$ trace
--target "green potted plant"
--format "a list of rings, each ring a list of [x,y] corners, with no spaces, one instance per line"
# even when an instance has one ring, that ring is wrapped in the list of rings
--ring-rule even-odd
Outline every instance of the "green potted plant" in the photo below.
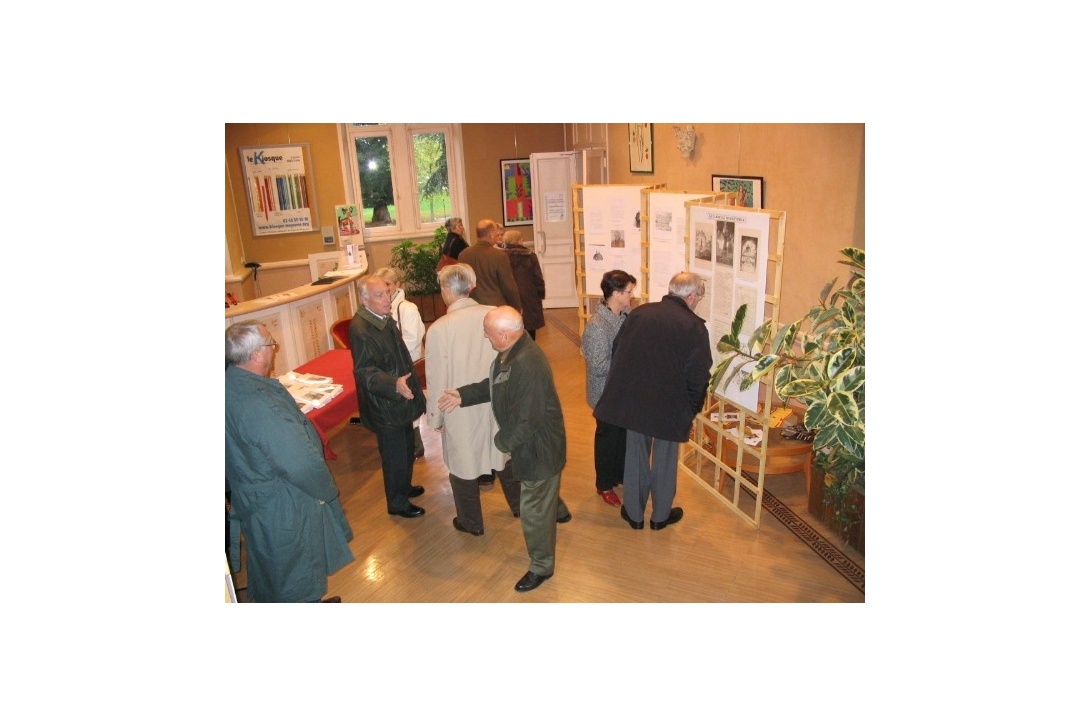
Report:
[[[406,298],[417,304],[420,309],[422,319],[426,322],[432,321],[445,313],[445,306],[442,301],[436,271],[446,233],[445,227],[441,226],[435,232],[432,239],[424,242],[405,240],[393,247],[391,253],[391,266],[397,268],[402,274]]]
[[[771,320],[765,320],[743,346],[739,337],[747,306],[743,305],[737,310],[730,332],[720,339],[717,350],[726,355],[714,370],[708,391],[715,391],[725,375],[729,380],[740,374],[744,365],[752,363],[752,369],[739,380],[739,388],[744,390],[773,373],[774,392],[784,401],[795,399],[806,407],[803,424],[813,435],[814,462],[824,474],[824,504],[835,529],[847,538],[851,530],[861,531],[865,473],[865,250],[848,247],[839,251],[847,259],[837,261],[852,268],[848,282],[834,290],[837,278],[824,285],[817,304],[802,318],[773,333]]]

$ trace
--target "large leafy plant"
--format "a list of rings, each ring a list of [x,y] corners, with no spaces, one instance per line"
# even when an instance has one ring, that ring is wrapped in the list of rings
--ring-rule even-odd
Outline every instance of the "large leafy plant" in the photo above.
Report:
[[[407,295],[434,295],[440,292],[436,271],[446,233],[445,228],[441,225],[435,232],[431,240],[424,242],[417,242],[406,240],[394,246],[391,251],[391,265],[402,272],[404,285]]]
[[[805,405],[804,426],[816,432],[813,442],[816,464],[825,472],[826,500],[836,506],[834,518],[843,525],[851,524],[856,514],[845,503],[851,490],[864,491],[865,477],[865,251],[849,247],[839,251],[846,259],[838,261],[853,270],[845,285],[835,289],[837,278],[825,284],[818,302],[805,316],[773,333],[770,318],[758,327],[745,345],[739,339],[746,308],[743,304],[736,313],[730,331],[718,342],[718,350],[726,355],[714,370],[708,391],[715,391],[725,375],[730,380],[739,375],[748,363],[752,369],[739,380],[739,389],[745,390],[771,374],[776,394],[785,401],[794,399]]]

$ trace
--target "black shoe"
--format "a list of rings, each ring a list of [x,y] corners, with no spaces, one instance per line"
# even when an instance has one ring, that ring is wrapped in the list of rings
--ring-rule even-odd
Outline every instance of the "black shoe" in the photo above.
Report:
[[[425,510],[417,506],[411,504],[403,510],[399,511],[388,510],[389,514],[407,518],[414,518],[422,516],[425,514]]]
[[[515,591],[524,592],[532,590],[536,588],[546,580],[552,577],[551,575],[541,575],[528,571],[515,585]]]
[[[622,517],[633,529],[643,529],[644,525],[642,520],[638,522],[632,520],[628,515],[626,510],[623,505],[620,510]]]
[[[425,491],[422,486],[416,486],[414,485],[410,487],[408,498],[413,498],[421,496]]]
[[[566,516],[558,517],[556,522],[561,524],[570,522],[572,520],[572,516],[570,512]]]
[[[671,509],[670,514],[666,520],[662,522],[651,521],[650,526],[652,530],[659,530],[664,528],[681,520],[683,515],[683,510],[679,507],[675,507]]]
[[[470,530],[462,526],[456,516],[453,521],[453,527],[458,531],[470,534],[474,536],[481,536],[485,533],[483,528],[479,530],[475,531]]]

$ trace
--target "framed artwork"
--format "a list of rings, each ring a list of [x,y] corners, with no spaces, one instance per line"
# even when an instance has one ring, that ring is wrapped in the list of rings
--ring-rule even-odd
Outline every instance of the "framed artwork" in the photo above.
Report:
[[[629,123],[628,128],[628,136],[630,167],[630,172],[637,173],[653,173],[653,124],[648,123],[636,124]]]
[[[763,201],[763,177],[747,176],[712,175],[712,188],[714,192],[726,194],[728,205],[755,208],[762,209]]]
[[[246,186],[253,236],[259,236],[318,231],[317,201],[314,187],[309,144],[240,147],[239,151],[244,182]]]
[[[503,200],[503,223],[505,227],[512,226],[533,225],[532,184],[530,170],[530,159],[511,159],[501,160],[501,177]]]

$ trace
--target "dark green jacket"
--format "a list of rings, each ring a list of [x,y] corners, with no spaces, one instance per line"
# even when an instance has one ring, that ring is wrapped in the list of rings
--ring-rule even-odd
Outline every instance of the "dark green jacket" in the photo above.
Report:
[[[324,457],[324,451],[319,435],[278,380],[256,375],[232,365],[225,372],[225,476],[230,490],[232,537],[229,550],[232,570],[240,569],[239,532],[246,537],[248,592],[254,602],[307,602],[321,599],[327,590],[326,577],[354,559],[348,543],[354,537],[339,501],[338,491]]]
[[[546,479],[561,472],[566,463],[566,437],[562,412],[549,363],[543,352],[528,335],[524,333],[509,351],[502,365],[498,355],[494,362],[488,379],[458,388],[463,407],[490,401],[499,427],[494,441],[499,451],[511,453],[513,476],[518,480],[534,481]]]

